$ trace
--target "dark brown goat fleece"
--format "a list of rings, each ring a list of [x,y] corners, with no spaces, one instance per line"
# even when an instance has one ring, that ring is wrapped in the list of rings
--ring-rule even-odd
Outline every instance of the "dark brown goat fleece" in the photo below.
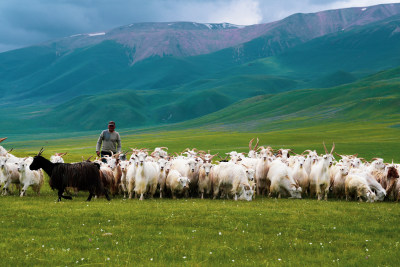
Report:
[[[104,187],[100,177],[99,164],[88,162],[82,162],[70,164],[71,163],[53,163],[39,155],[34,157],[34,159],[30,167],[31,170],[37,170],[41,168],[50,176],[49,185],[54,190],[58,190],[58,201],[61,201],[61,198],[72,199],[72,197],[62,195],[66,187],[71,187],[79,189],[77,190],[89,191],[89,196],[87,200],[89,202],[94,195],[100,195],[104,194],[109,201],[110,199]]]
[[[388,184],[386,189],[387,195],[388,196],[390,196],[395,187],[397,182],[398,182],[399,175],[397,169],[393,166],[389,166],[387,172],[387,176],[386,176]]]

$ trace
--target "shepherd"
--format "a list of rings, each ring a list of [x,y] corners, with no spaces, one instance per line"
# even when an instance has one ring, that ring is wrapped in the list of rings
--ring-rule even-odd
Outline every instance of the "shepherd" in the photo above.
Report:
[[[96,149],[96,153],[99,157],[101,155],[102,158],[107,155],[111,157],[113,152],[115,154],[121,152],[121,141],[119,133],[115,131],[115,122],[111,120],[108,124],[108,129],[103,131],[101,133],[97,142]],[[105,163],[105,159],[101,159],[104,161]]]

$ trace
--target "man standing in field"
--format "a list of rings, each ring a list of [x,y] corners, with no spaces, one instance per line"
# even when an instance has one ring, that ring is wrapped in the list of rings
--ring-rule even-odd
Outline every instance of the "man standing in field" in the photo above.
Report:
[[[115,131],[115,122],[111,120],[108,124],[108,130],[105,130],[101,133],[97,142],[96,149],[96,154],[99,156],[103,157],[106,155],[112,156],[111,152],[116,153],[120,152],[121,150],[121,141],[119,133]]]

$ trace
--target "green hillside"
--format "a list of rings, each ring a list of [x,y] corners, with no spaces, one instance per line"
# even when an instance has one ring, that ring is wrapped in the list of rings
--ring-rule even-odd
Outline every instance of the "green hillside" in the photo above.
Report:
[[[287,129],[333,123],[348,123],[357,122],[396,124],[400,119],[400,67],[373,75],[359,81],[346,85],[324,89],[305,89],[286,92],[278,94],[259,96],[243,100],[215,113],[193,120],[179,124],[178,127],[186,128],[202,126],[217,125],[221,128],[228,129],[243,129],[253,131],[262,131],[274,129]]]
[[[297,45],[278,56],[260,58],[246,63],[246,59],[255,55],[232,54],[232,48],[204,55],[183,58],[171,57],[153,57],[132,65],[132,49],[112,41],[106,41],[60,54],[55,47],[33,47],[0,54],[0,78],[1,94],[0,117],[5,133],[76,131],[98,129],[107,120],[116,120],[121,128],[141,128],[154,127],[179,123],[170,127],[184,128],[210,124],[227,129],[260,131],[261,130],[291,128],[316,125],[322,121],[339,121],[387,119],[398,112],[398,94],[397,69],[389,69],[400,65],[400,16],[395,16],[385,20],[362,26],[356,26]],[[256,46],[260,49],[266,44],[254,42],[245,47]],[[371,74],[384,70],[375,75]]]

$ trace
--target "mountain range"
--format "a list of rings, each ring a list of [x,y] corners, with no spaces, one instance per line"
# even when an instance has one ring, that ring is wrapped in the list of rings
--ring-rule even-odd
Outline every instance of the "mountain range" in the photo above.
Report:
[[[167,125],[178,128],[210,125],[237,130],[264,130],[270,127],[290,127],[300,124],[314,124],[318,119],[343,120],[377,119],[373,112],[376,108],[383,121],[392,122],[399,114],[400,104],[398,91],[400,56],[400,3],[367,7],[331,10],[308,14],[295,14],[279,21],[260,25],[240,26],[226,23],[212,24],[189,22],[147,23],[137,23],[102,32],[76,35],[0,54],[0,119],[4,133],[49,132],[101,129],[108,120],[116,120],[119,128],[140,128]],[[377,102],[385,104],[383,109]]]

